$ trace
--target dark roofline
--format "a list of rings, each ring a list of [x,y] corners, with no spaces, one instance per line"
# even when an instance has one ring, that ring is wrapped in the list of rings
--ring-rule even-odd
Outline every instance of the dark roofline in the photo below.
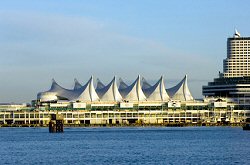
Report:
[[[250,37],[237,37],[239,38],[234,37],[231,37],[227,39],[230,40],[250,40]]]

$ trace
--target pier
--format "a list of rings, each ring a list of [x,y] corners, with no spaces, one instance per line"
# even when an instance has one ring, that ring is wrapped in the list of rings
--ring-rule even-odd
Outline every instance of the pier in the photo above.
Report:
[[[51,119],[49,123],[49,132],[52,133],[60,133],[64,132],[64,126],[63,128],[64,123],[64,119],[62,115],[58,114],[51,114]]]
[[[63,119],[63,124],[68,126],[73,125],[85,126],[96,125],[129,125],[133,124],[144,125],[171,125],[179,123],[188,124],[196,124],[211,125],[228,123],[233,124],[240,124],[248,121],[250,117],[250,110],[239,110],[217,109],[207,110],[203,109],[197,110],[174,109],[152,110],[122,110],[61,110],[27,111],[22,111],[0,112],[0,126],[41,126],[48,127],[51,120],[56,123],[55,119],[59,119],[60,115]]]

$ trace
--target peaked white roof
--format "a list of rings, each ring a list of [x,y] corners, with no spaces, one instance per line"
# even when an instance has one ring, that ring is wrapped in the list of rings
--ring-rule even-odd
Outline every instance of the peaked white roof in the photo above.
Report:
[[[141,87],[140,80],[140,74],[137,78],[131,85],[124,89],[120,88],[119,89],[120,92],[124,99],[130,101],[146,101],[146,97],[143,92]],[[125,84],[124,82],[123,86]],[[121,87],[121,84],[120,85]]]
[[[165,88],[163,76],[161,76],[161,77],[158,81],[154,86],[149,87],[150,84],[146,84],[148,88],[146,88],[143,90],[145,95],[147,96],[147,100],[152,101],[165,101],[169,100],[169,97],[167,93]]]
[[[91,76],[91,77],[87,83],[80,89],[78,89],[82,92],[80,94],[76,99],[75,97],[74,101],[77,100],[84,102],[88,102],[97,101],[99,100],[99,98],[95,90],[93,83],[93,76]]]
[[[144,90],[152,87],[152,85],[148,83],[144,77],[142,77],[142,88],[143,92]],[[145,92],[143,93],[148,97]]]
[[[74,79],[75,85],[74,86],[74,90],[80,89],[82,86],[77,79]]]
[[[50,90],[46,91],[49,92],[53,92],[55,93],[57,97],[66,99],[71,100],[75,98],[78,94],[78,92],[73,91],[75,90],[66,89],[62,87],[53,79],[52,80],[52,84]]]
[[[97,91],[105,87],[105,85],[100,81],[101,80],[97,78],[97,82],[96,91]]]
[[[122,101],[122,97],[119,91],[118,90],[117,84],[116,81],[116,77],[114,77],[110,83],[106,86],[102,86],[104,87],[100,88],[101,85],[99,85],[99,87],[96,88],[96,91],[99,97],[100,99],[101,97],[101,101],[116,101],[114,102]],[[98,86],[98,84],[96,85]]]
[[[176,100],[185,101],[189,101],[194,100],[192,95],[188,87],[187,80],[187,75],[185,75],[185,76],[181,82],[175,86],[169,89],[167,89],[169,96],[170,94],[171,99]]]
[[[188,101],[194,100],[190,91],[188,87],[187,80],[187,76],[185,76],[183,80],[175,86],[169,89],[165,90],[164,80],[162,76],[153,86],[148,83],[143,77],[142,81],[139,75],[135,81],[129,86],[120,79],[119,88],[118,90],[116,80],[115,76],[112,81],[106,86],[98,79],[96,90],[94,87],[93,78],[92,76],[87,83],[83,86],[75,79],[74,89],[68,89],[61,87],[53,78],[52,83],[50,90],[43,92],[38,93],[37,97],[39,100],[48,101],[65,100],[74,101],[91,102],[98,101],[119,102],[123,100],[132,102],[145,101],[161,101],[165,102],[169,100],[169,96],[172,100]],[[141,87],[141,80],[143,85]]]
[[[119,91],[122,90],[126,89],[128,86],[120,77],[119,79]]]

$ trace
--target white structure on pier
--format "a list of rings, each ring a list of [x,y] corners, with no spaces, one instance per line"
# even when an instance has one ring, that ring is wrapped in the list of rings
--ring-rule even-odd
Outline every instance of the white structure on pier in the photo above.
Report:
[[[152,86],[143,78],[141,81],[140,74],[135,81],[131,85],[127,85],[121,78],[119,81],[119,89],[117,85],[116,77],[115,76],[108,85],[104,85],[98,78],[96,89],[94,86],[93,78],[92,76],[86,84],[82,86],[75,78],[75,84],[73,89],[68,89],[64,88],[57,84],[55,80],[52,80],[52,84],[50,90],[43,92],[38,93],[37,98],[41,102],[56,102],[60,100],[65,100],[71,102],[99,103],[107,102],[111,102],[115,103],[124,102],[167,102],[171,100],[190,101],[194,100],[190,91],[188,87],[187,80],[187,76],[185,76],[183,80],[175,86],[167,90],[165,87],[163,76]]]
[[[146,101],[146,97],[143,92],[141,87],[141,83],[140,74],[137,78],[130,86],[119,88],[119,90],[124,99],[125,100],[130,102],[145,101]]]
[[[169,95],[167,93],[165,88],[163,76],[161,76],[161,77],[156,84],[152,86],[148,83],[145,80],[143,83],[143,90],[148,99],[146,100],[151,101],[163,101],[161,102],[168,101],[169,99]]]
[[[117,84],[116,81],[116,77],[114,77],[112,81],[106,86],[101,83],[101,81],[98,82],[97,87],[96,89],[97,93],[101,99],[101,101],[106,102],[118,102],[122,101],[123,98],[122,97],[118,90]]]
[[[176,100],[186,101],[190,101],[194,100],[192,95],[188,87],[187,80],[187,75],[185,75],[184,79],[178,84],[175,86],[167,90],[171,98],[171,99]]]

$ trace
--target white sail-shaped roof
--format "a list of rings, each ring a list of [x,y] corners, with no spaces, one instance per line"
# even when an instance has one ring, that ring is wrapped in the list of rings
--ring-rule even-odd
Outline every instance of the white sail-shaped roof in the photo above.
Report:
[[[194,100],[192,95],[188,87],[187,80],[187,76],[185,76],[183,80],[175,86],[169,89],[165,90],[165,87],[163,78],[162,76],[157,83],[152,86],[145,79],[141,79],[139,75],[136,80],[129,86],[120,79],[119,88],[118,90],[116,80],[115,76],[112,81],[106,86],[99,80],[98,81],[96,89],[94,88],[93,77],[91,77],[87,83],[83,87],[75,78],[75,84],[73,89],[68,89],[64,88],[57,84],[57,83],[53,78],[52,84],[50,90],[43,92],[38,93],[37,98],[38,100],[46,102],[61,100],[89,102],[101,101],[106,102],[119,102],[123,100],[131,102],[146,101],[160,101],[164,102],[169,100],[169,97],[174,100],[186,101],[190,101]],[[140,85],[142,80],[142,86]]]
[[[122,90],[127,88],[128,86],[120,77],[119,79],[119,90]]]
[[[72,100],[73,99],[80,93],[73,90],[67,89],[66,89],[62,87],[53,79],[52,78],[52,82],[51,89],[47,91],[47,93],[50,92],[52,92],[56,94],[56,96],[62,99]]]
[[[123,78],[119,78],[119,88],[118,89],[122,97],[125,98],[127,93],[126,90],[128,87],[128,85],[121,79]]]
[[[192,95],[188,87],[187,80],[187,75],[185,75],[184,79],[178,84],[175,86],[169,89],[167,89],[168,94],[170,95],[171,99],[176,100],[185,101],[189,101],[194,100]]]
[[[76,99],[73,100],[76,100],[84,102],[89,102],[98,101],[99,99],[99,98],[95,90],[93,83],[93,76],[91,76],[90,80],[80,89],[81,93]]]
[[[97,91],[105,87],[105,85],[99,80],[101,79],[97,79],[97,83],[96,90]]]
[[[75,85],[74,86],[74,90],[80,89],[82,86],[78,81],[77,79],[74,79]]]
[[[142,88],[143,92],[144,90],[152,87],[152,85],[148,83],[144,77],[142,77]],[[145,91],[144,94],[146,95]]]
[[[147,96],[147,100],[150,101],[165,101],[169,100],[169,97],[167,93],[165,88],[163,76],[161,76],[161,77],[157,83],[153,86],[147,88],[143,90],[145,95]]]
[[[125,89],[119,88],[119,90],[124,99],[128,101],[146,101],[146,97],[143,92],[141,88],[140,75],[139,75],[137,79],[129,86],[126,88]]]
[[[114,77],[112,81],[106,86],[105,86],[102,88],[101,89],[99,88],[96,90],[99,97],[100,99],[101,97],[101,101],[110,101],[115,102],[113,101],[117,102],[122,101],[122,97],[118,90],[117,84],[116,82],[116,78]]]

